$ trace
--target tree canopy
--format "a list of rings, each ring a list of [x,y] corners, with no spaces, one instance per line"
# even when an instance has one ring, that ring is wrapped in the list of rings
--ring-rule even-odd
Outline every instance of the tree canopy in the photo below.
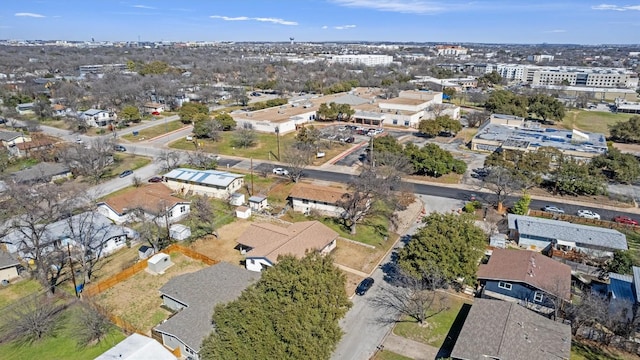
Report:
[[[340,121],[349,121],[351,117],[355,112],[349,104],[337,104],[332,102],[328,104],[324,103],[320,104],[319,108],[316,113],[317,120],[327,120],[331,121],[335,120]]]
[[[236,125],[237,125],[236,122],[230,114],[226,113],[221,113],[215,116],[215,120],[218,121],[223,131],[229,131],[235,129]]]
[[[180,119],[183,123],[189,123],[201,120],[207,120],[209,117],[209,111],[208,107],[204,104],[199,103],[195,102],[187,102],[180,108],[178,112]]]
[[[485,108],[490,112],[495,113],[525,117],[527,116],[528,99],[522,95],[518,95],[506,90],[497,90],[492,92],[485,104]]]
[[[591,159],[590,166],[601,171],[603,175],[612,180],[621,183],[630,184],[640,179],[640,163],[636,157],[632,154],[627,153],[623,153],[615,147],[610,147],[607,154],[600,155]]]
[[[213,316],[215,331],[202,342],[201,359],[329,359],[342,335],[338,322],[348,311],[350,304],[344,288],[346,280],[344,274],[334,266],[332,257],[324,257],[314,252],[299,260],[291,256],[281,257],[275,266],[264,271],[260,280],[254,285],[245,290],[239,298],[231,303],[218,305]]]
[[[410,143],[405,146],[404,154],[410,159],[416,174],[425,175],[436,177],[448,174],[452,172],[459,174],[463,174],[466,170],[467,166],[465,162],[454,158],[450,152],[439,147],[437,144],[429,143],[420,148],[412,143]]]
[[[421,120],[418,126],[419,131],[425,134],[433,137],[438,135],[444,132],[449,134],[453,134],[458,132],[463,128],[460,122],[451,118],[450,116],[446,115],[442,115],[437,117],[434,119],[427,119]]]
[[[463,277],[465,283],[471,283],[475,277],[478,264],[483,252],[486,241],[486,237],[480,228],[474,225],[474,219],[469,215],[465,214],[459,215],[451,213],[432,213],[423,220],[425,224],[411,238],[407,245],[398,252],[398,264],[405,271],[419,277],[423,271],[437,270],[449,282],[453,282]]]
[[[565,110],[564,106],[561,102],[554,98],[548,95],[544,94],[537,94],[529,97],[529,112],[534,114],[542,118],[546,122],[549,120],[561,121],[565,115]]]
[[[640,143],[640,116],[636,115],[631,117],[628,121],[622,121],[610,126],[610,135],[612,140],[617,142],[630,143]]]

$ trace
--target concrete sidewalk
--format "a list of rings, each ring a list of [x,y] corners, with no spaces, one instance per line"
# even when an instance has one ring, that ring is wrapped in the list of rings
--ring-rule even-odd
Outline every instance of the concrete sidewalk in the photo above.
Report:
[[[432,346],[402,337],[395,335],[392,331],[383,343],[384,349],[416,360],[431,360],[436,359],[439,349]]]

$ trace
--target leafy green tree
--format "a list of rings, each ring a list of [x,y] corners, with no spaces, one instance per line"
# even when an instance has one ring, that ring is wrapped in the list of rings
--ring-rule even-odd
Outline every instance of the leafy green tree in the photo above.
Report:
[[[442,115],[435,118],[435,119],[427,120],[429,119],[424,119],[420,121],[418,126],[418,130],[423,133],[430,136],[436,136],[443,132],[453,134],[458,132],[463,128],[460,122],[451,118],[450,116],[446,115]]]
[[[528,99],[524,96],[515,94],[506,90],[498,90],[492,92],[485,104],[485,107],[489,112],[523,117],[527,116]]]
[[[220,138],[220,133],[219,133],[222,129],[222,125],[218,120],[214,119],[205,119],[203,120],[199,120],[194,123],[193,134],[198,138],[208,138],[214,141],[218,141]]]
[[[302,144],[314,146],[317,144],[320,139],[320,131],[312,125],[306,126],[301,127],[297,134],[295,138],[297,142]]]
[[[337,104],[332,102],[328,104],[324,103],[320,104],[319,108],[316,113],[317,120],[334,121],[349,121],[355,112],[355,110],[351,109],[350,104]]]
[[[625,143],[640,143],[640,116],[636,115],[631,117],[628,121],[622,121],[610,126],[610,134],[613,141]]]
[[[344,289],[346,276],[335,267],[330,256],[325,257],[313,252],[301,259],[290,256],[281,257],[275,266],[263,272],[261,279],[254,285],[245,290],[237,300],[216,307],[213,317],[215,331],[204,340],[200,354],[202,359],[329,359],[342,335],[338,322],[348,311],[350,303]]]
[[[453,98],[456,94],[456,92],[455,88],[447,87],[445,87],[442,91],[445,96],[446,94],[449,98]]]
[[[125,123],[132,122],[140,122],[142,117],[139,110],[136,106],[126,105],[122,110],[119,115],[119,119],[121,119],[121,121]]]
[[[139,75],[160,75],[165,74],[171,71],[170,66],[166,62],[160,61],[153,61],[146,64],[142,64],[139,71]]]
[[[631,251],[617,250],[614,253],[613,257],[607,265],[607,272],[617,273],[622,274],[633,274],[632,267],[637,264]]]
[[[215,120],[218,121],[223,131],[228,131],[232,130],[237,126],[236,122],[230,114],[226,113],[222,113],[215,116]]]
[[[438,145],[431,143],[426,144],[423,148],[419,148],[415,145],[410,143],[405,146],[404,153],[410,159],[416,174],[437,177],[454,172],[458,174],[462,174],[466,171],[467,167],[465,162],[454,158],[450,152],[439,147]]]
[[[537,115],[542,118],[545,123],[549,120],[561,121],[565,115],[565,110],[564,106],[561,102],[554,98],[548,95],[544,94],[537,94],[530,97],[528,101],[529,105],[529,112]]]
[[[636,157],[632,154],[627,153],[623,153],[615,147],[610,147],[607,154],[600,155],[591,159],[590,164],[592,168],[602,171],[602,174],[614,181],[627,184],[632,183],[640,179],[640,163]]]
[[[180,118],[181,122],[187,124],[201,120],[205,120],[209,118],[209,111],[208,107],[204,104],[199,103],[195,102],[187,102],[178,110],[178,114]]]
[[[501,83],[503,79],[499,73],[495,71],[490,72],[492,73],[485,74],[477,79],[479,87],[484,88],[499,84]]]
[[[531,196],[525,193],[513,206],[511,210],[513,214],[521,215],[525,215],[528,213],[531,200]]]
[[[387,153],[392,153],[396,154],[398,153],[402,153],[403,149],[402,144],[399,143],[396,137],[389,135],[378,137],[373,138],[373,144],[374,152]]]
[[[551,174],[551,180],[556,193],[572,195],[597,195],[606,194],[606,186],[604,176],[599,172],[594,170],[587,164],[582,163],[568,156],[560,156],[555,169]]]
[[[451,283],[460,279],[469,284],[473,283],[480,258],[482,257],[486,243],[486,236],[480,228],[474,225],[474,218],[468,214],[438,213],[432,213],[422,221],[426,223],[411,238],[405,247],[398,252],[398,265],[405,271],[416,276],[420,276],[422,272],[436,269],[443,277],[447,281]]]

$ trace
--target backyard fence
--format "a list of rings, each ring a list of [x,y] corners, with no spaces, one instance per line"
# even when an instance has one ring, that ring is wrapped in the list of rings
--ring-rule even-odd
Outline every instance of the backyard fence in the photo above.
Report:
[[[577,216],[566,214],[561,214],[548,212],[537,210],[529,210],[529,216],[558,220],[566,221],[579,224],[592,225],[621,230],[633,230],[637,231],[640,230],[640,227],[635,225],[618,223],[617,222],[597,219],[592,219],[584,218]]]

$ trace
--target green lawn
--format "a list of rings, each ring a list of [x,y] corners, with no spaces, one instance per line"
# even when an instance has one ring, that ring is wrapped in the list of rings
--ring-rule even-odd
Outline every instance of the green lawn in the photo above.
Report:
[[[201,148],[208,152],[223,155],[227,155],[266,160],[277,160],[271,154],[278,155],[278,140],[275,134],[262,133],[256,132],[256,144],[252,147],[245,148],[235,147],[232,144],[234,132],[223,132],[220,141],[214,142],[207,139],[198,139]],[[281,155],[294,142],[295,133],[290,133],[279,137]],[[173,148],[185,150],[194,150],[195,146],[193,142],[182,139],[174,142],[169,146]]]
[[[145,139],[146,140],[174,131],[186,126],[186,125],[179,121],[173,121],[165,123],[164,121],[160,120],[156,120],[157,125],[141,130],[139,132],[138,136],[133,136],[132,132],[122,136],[121,137],[129,141],[135,142],[136,141]]]
[[[603,112],[579,110],[571,110],[566,112],[566,115],[562,122],[562,126],[568,129],[577,128],[575,129],[591,132],[604,133],[607,137],[609,134],[609,126],[621,121],[627,121],[633,114],[620,114],[607,112]]]
[[[412,358],[407,357],[387,350],[383,350],[383,351],[377,353],[373,359],[374,360],[412,360]]]
[[[396,335],[420,342],[439,348],[444,347],[452,349],[470,307],[469,305],[465,306],[468,302],[458,297],[449,295],[447,296],[448,302],[448,309],[432,316],[428,318],[426,326],[421,326],[410,319],[405,319],[406,321],[397,323],[393,331]],[[451,338],[446,343],[447,338]]]
[[[35,280],[22,280],[5,287],[0,288],[0,309],[4,308],[14,301],[35,293],[41,290],[42,288],[39,283]]]
[[[593,343],[584,343],[573,340],[572,342],[570,360],[600,360],[604,359],[617,360],[626,360],[637,359],[637,357],[631,354],[626,354],[616,350],[609,350],[601,347]]]
[[[30,344],[22,344],[15,342],[0,345],[0,359],[7,360],[38,359],[44,359],[85,360],[93,359],[106,351],[125,338],[125,335],[118,329],[114,327],[106,337],[100,342],[94,345],[83,347],[78,346],[74,336],[79,331],[76,327],[77,322],[76,319],[80,314],[77,307],[73,306],[64,311],[58,324],[58,328],[54,336],[50,336],[38,342]]]
[[[118,153],[114,155],[115,163],[110,173],[105,176],[106,178],[118,176],[122,171],[130,169],[130,170],[134,170],[138,169],[147,165],[151,162],[151,159],[147,157],[130,154],[124,154]]]

